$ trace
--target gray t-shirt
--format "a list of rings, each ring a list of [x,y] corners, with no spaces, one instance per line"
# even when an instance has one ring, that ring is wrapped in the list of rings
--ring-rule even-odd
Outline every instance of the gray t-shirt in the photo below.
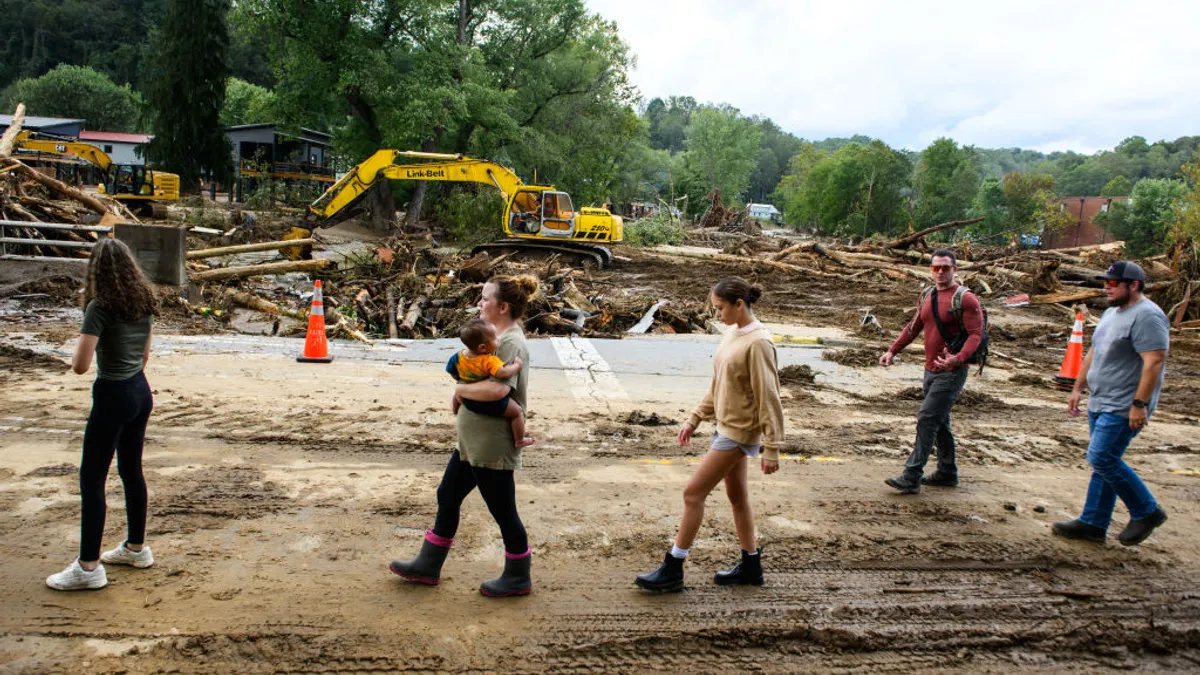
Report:
[[[510,419],[503,417],[480,415],[472,412],[464,406],[460,408],[457,415],[458,447],[462,460],[476,467],[501,470],[515,470],[521,467],[521,449],[515,448]],[[519,373],[506,380],[496,380],[513,387],[510,395],[526,412],[528,378],[531,365],[528,348],[522,326],[516,325],[500,336],[496,355],[507,364],[519,355],[524,364]]]
[[[137,375],[143,367],[146,344],[150,337],[152,316],[148,315],[133,321],[122,321],[114,313],[100,306],[94,300],[89,302],[85,310],[81,333],[99,337],[95,352],[99,379],[121,381]]]
[[[1140,381],[1143,365],[1142,352],[1169,349],[1169,322],[1163,310],[1147,297],[1132,305],[1124,308],[1108,308],[1102,316],[1092,338],[1092,363],[1086,375],[1089,392],[1088,411],[1114,413],[1127,416]],[[1156,408],[1166,370],[1164,366],[1147,407],[1148,416]]]

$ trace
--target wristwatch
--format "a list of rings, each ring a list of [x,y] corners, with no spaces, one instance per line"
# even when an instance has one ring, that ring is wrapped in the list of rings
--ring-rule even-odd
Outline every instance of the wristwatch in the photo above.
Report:
[[[1147,402],[1140,399],[1134,398],[1132,402],[1132,406],[1136,408],[1143,409],[1147,407]]]

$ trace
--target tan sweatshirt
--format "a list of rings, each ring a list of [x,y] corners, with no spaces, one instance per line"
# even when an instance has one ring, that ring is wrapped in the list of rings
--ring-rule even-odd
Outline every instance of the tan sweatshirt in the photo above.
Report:
[[[727,331],[714,357],[713,366],[714,372],[709,391],[691,416],[689,423],[697,427],[702,420],[716,419],[718,433],[739,443],[763,445],[763,455],[765,459],[777,460],[784,435],[784,418],[780,399],[777,359],[771,333],[763,327],[741,334],[735,329]]]

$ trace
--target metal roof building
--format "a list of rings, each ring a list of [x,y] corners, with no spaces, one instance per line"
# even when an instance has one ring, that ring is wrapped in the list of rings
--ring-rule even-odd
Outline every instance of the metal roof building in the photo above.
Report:
[[[77,119],[31,116],[26,116],[22,125],[22,129],[34,130],[52,134],[74,137],[78,137],[85,123],[85,119]],[[6,129],[12,124],[13,115],[0,115],[0,127]]]

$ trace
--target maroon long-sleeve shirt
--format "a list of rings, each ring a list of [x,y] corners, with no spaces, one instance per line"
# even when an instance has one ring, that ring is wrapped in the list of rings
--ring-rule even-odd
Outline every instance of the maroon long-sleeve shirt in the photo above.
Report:
[[[937,291],[939,316],[950,338],[954,338],[964,328],[968,333],[967,340],[958,355],[963,365],[978,347],[982,339],[983,320],[981,307],[977,297],[971,291],[964,294],[962,300],[962,326],[959,326],[951,309],[953,297],[957,288],[957,284],[944,291]],[[896,355],[915,339],[924,330],[925,369],[934,372],[940,372],[934,365],[935,360],[946,345],[933,318],[932,303],[933,293],[923,302],[914,316],[902,330],[889,350]]]

